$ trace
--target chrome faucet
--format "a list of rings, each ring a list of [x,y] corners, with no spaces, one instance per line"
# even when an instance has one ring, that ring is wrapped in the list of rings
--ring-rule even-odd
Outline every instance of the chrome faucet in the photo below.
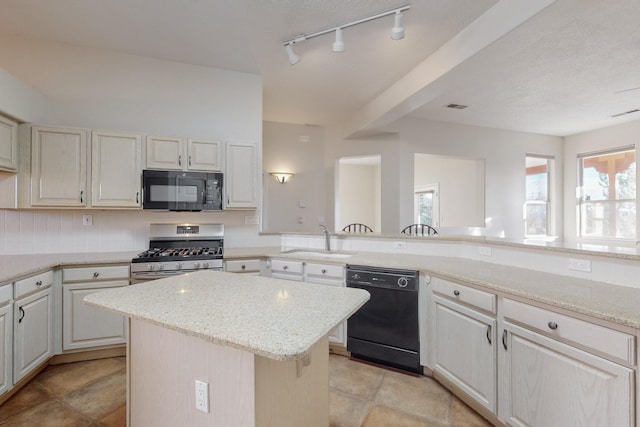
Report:
[[[330,235],[329,231],[326,226],[321,224],[320,226],[323,230],[325,237],[325,250],[328,252],[330,252]]]

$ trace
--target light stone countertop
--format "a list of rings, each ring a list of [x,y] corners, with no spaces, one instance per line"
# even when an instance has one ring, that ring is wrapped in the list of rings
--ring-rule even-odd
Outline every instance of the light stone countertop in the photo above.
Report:
[[[319,285],[209,270],[181,275],[121,288],[111,289],[90,294],[83,300],[90,305],[104,308],[131,318],[146,321],[217,344],[232,347],[277,360],[296,360],[305,356],[315,344],[339,324],[350,316],[369,299],[369,293],[360,289]]]

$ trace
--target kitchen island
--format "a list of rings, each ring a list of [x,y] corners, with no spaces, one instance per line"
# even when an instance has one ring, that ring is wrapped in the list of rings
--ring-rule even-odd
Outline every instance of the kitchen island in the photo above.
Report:
[[[84,302],[130,317],[128,353],[128,425],[173,426],[177,425],[202,426],[222,425],[245,426],[329,426],[328,377],[328,332],[352,314],[369,299],[368,292],[357,289],[333,287],[212,271],[202,271],[88,295]],[[197,396],[196,381],[204,382],[208,398]],[[205,411],[196,409],[196,400],[205,401]]]

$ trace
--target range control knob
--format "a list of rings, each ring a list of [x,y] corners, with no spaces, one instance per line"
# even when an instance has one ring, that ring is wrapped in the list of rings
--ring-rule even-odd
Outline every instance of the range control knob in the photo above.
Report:
[[[208,269],[209,267],[209,263],[207,262],[203,262],[202,266],[204,269]]]
[[[164,269],[164,265],[160,263],[160,264],[157,265],[157,269],[159,270],[163,270]]]
[[[409,282],[407,278],[405,277],[400,277],[397,282],[398,286],[403,288],[407,286]]]
[[[151,271],[155,270],[155,265],[153,264],[148,264],[147,267],[148,270]]]
[[[182,269],[182,263],[177,263],[176,265],[176,269],[178,270]]]
[[[200,267],[200,263],[198,262],[194,262],[193,264],[193,268],[195,269],[199,269]]]

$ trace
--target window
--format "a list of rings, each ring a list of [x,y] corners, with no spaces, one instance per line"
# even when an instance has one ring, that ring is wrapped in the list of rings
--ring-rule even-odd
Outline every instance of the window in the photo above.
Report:
[[[547,156],[533,155],[528,154],[525,159],[526,171],[526,177],[525,186],[526,192],[524,213],[525,231],[525,237],[548,236],[552,234],[550,230],[550,201],[551,169],[553,158]]]
[[[579,169],[579,207],[578,212],[579,232],[581,237],[611,238],[618,239],[636,239],[636,172],[635,149],[633,146],[611,151],[578,155]]]
[[[434,226],[439,226],[439,203],[438,184],[434,184],[426,186],[415,187],[414,192],[414,218],[416,224],[424,224]]]

